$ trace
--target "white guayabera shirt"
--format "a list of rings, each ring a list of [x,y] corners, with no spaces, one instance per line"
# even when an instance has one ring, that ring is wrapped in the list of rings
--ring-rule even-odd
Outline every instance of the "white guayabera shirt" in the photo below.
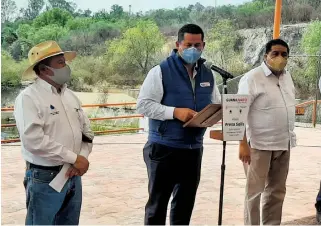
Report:
[[[248,116],[248,122],[246,128],[246,134],[252,148],[262,150],[267,150],[271,151],[278,150],[288,150],[291,148],[296,146],[296,134],[294,133],[295,115],[295,89],[291,75],[286,70],[278,79],[263,62],[260,66],[246,73],[240,80],[238,94],[243,94],[250,95],[250,104]]]

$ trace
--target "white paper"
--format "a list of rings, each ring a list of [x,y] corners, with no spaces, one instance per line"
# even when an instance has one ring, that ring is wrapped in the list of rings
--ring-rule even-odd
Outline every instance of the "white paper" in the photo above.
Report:
[[[67,163],[65,163],[60,171],[56,176],[50,183],[49,186],[50,186],[55,190],[58,192],[61,192],[62,189],[68,180],[70,178],[66,176],[66,174],[68,170],[71,165]]]
[[[223,141],[238,141],[243,139],[246,125],[249,107],[249,96],[247,95],[228,94],[224,94],[222,102],[223,104]]]

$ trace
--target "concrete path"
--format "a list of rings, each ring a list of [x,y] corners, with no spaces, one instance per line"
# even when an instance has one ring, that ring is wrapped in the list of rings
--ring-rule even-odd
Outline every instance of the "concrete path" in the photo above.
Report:
[[[137,134],[135,135],[105,136],[96,137],[93,153],[90,158],[90,169],[83,179],[84,190],[83,195],[83,206],[80,224],[119,224],[123,225],[128,224],[143,225],[144,208],[147,198],[147,175],[142,155],[142,149],[146,140],[146,134]],[[315,212],[314,205],[321,177],[321,129],[296,128],[299,146],[292,150],[290,168],[287,184],[287,193],[284,205],[283,220],[284,224],[315,224],[314,218]],[[1,224],[24,224],[25,212],[25,195],[22,182],[24,174],[24,162],[21,157],[19,144],[14,145],[2,146],[1,156],[2,182],[1,203],[2,209]],[[191,224],[209,224],[213,225],[217,224],[220,181],[221,152],[222,148],[220,142],[206,138],[204,151],[201,181],[192,218]],[[243,206],[245,177],[241,162],[238,159],[238,147],[236,142],[229,142],[227,148],[223,224],[243,224]]]

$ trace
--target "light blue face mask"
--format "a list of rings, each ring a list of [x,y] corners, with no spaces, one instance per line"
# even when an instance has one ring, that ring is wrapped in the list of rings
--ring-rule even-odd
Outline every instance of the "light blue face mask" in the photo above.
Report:
[[[183,58],[185,62],[189,64],[193,64],[197,62],[197,61],[200,57],[202,53],[202,51],[199,51],[197,48],[193,47],[189,47],[191,48],[184,49],[182,53],[181,52],[181,57]]]

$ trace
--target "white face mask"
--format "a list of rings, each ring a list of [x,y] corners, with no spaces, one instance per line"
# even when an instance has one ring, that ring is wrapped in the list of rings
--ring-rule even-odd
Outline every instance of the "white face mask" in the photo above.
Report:
[[[47,66],[49,69],[53,71],[54,75],[52,76],[48,76],[51,80],[60,85],[62,85],[70,81],[71,77],[71,70],[69,66],[67,64],[65,67],[58,69],[57,69]]]

